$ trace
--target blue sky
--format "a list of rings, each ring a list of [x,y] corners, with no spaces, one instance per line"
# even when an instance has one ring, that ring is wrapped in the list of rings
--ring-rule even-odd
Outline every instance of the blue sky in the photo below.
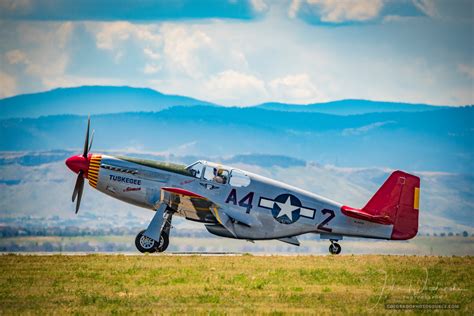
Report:
[[[0,0],[0,97],[81,85],[123,85],[152,88],[162,92],[191,96],[226,105],[248,105],[269,101],[308,103],[350,98],[450,105],[474,104],[474,32],[473,1],[377,0],[344,1],[314,0],[271,1],[265,0],[239,1],[146,1],[118,0],[112,1]]]

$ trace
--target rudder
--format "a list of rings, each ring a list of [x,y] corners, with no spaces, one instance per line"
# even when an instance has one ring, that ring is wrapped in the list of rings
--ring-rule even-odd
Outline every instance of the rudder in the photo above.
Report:
[[[416,176],[404,173],[405,182],[401,193],[399,207],[393,229],[391,239],[398,240],[405,240],[410,239],[416,236],[418,232],[419,211],[420,189],[420,178]]]
[[[396,240],[404,240],[413,238],[418,232],[419,205],[420,187],[420,181],[419,177],[400,171],[395,171],[390,176],[369,201],[362,210],[370,214],[387,216],[393,224],[393,230],[391,235],[391,239]]]

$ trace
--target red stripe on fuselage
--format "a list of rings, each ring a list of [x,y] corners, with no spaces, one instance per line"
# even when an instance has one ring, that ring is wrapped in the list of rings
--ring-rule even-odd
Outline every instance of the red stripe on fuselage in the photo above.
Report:
[[[169,187],[165,187],[161,189],[163,190],[172,193],[193,197],[197,198],[206,199],[206,198],[193,192],[184,189],[178,188]]]

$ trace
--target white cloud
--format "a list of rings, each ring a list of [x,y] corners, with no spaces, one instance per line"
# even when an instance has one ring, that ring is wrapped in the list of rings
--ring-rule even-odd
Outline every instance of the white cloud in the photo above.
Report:
[[[96,44],[99,49],[110,50],[115,49],[117,44],[124,41],[128,40],[132,33],[136,32],[136,26],[128,22],[115,22],[111,23],[100,23],[98,26],[97,23],[93,23],[89,28],[94,28],[99,27],[95,34],[96,38]]]
[[[263,81],[252,75],[238,72],[234,70],[227,70],[211,77],[205,84],[206,94],[212,94],[213,98],[214,99],[220,102],[231,105],[241,105],[243,100],[253,102],[267,98],[267,92]]]
[[[343,1],[333,0],[307,0],[307,3],[317,9],[320,16],[321,21],[337,23],[348,21],[364,21],[376,18],[379,14],[383,6],[382,0],[347,0]]]
[[[196,28],[190,28],[176,24],[165,24],[160,28],[164,41],[164,47],[163,52],[166,59],[167,66],[174,71],[181,72],[192,78],[198,78],[203,76],[204,67],[204,62],[208,52],[211,48],[212,42],[211,38],[203,31]],[[204,50],[205,54],[202,54]]]
[[[268,10],[268,6],[266,2],[263,0],[251,0],[251,3],[253,7],[256,12],[263,12],[267,10]]]
[[[121,63],[126,51],[131,48],[140,47],[141,50],[146,58],[150,60],[156,60],[160,58],[160,54],[156,52],[162,45],[162,37],[156,25],[150,24],[143,25],[139,24],[133,24],[129,22],[119,21],[121,22],[86,22],[85,24],[87,29],[95,36],[97,49],[98,48],[102,50],[110,51],[116,64]],[[134,56],[135,60],[139,56]]]
[[[273,98],[282,102],[307,103],[314,101],[321,101],[322,99],[321,93],[319,92],[312,82],[310,76],[305,73],[303,74],[290,75],[283,77],[277,78],[273,80],[269,83],[270,90]]]
[[[158,32],[156,28],[156,25],[150,24],[152,25],[136,25],[135,23],[135,33],[138,39],[146,42],[150,45],[156,46],[160,46],[162,43],[162,37]]]
[[[71,36],[73,29],[73,24],[69,22],[57,24],[53,23],[47,28],[39,28],[34,25],[24,25],[20,26],[20,34],[24,35],[24,40],[35,45],[35,48],[26,53],[24,57],[24,61],[26,66],[26,72],[31,75],[39,78],[44,79],[50,76],[56,76],[64,73],[69,60],[69,56],[65,49],[65,47]]]
[[[458,71],[463,74],[467,75],[470,79],[474,78],[474,67],[473,65],[463,64],[459,64],[458,67]]]
[[[146,74],[153,74],[157,73],[161,70],[161,66],[155,64],[149,63],[147,64],[146,64],[143,70],[143,73]]]
[[[142,40],[140,49],[145,59],[139,69],[141,73],[154,76],[145,76],[141,79],[144,85],[166,93],[187,95],[225,105],[245,105],[271,101],[298,103],[310,103],[349,98],[359,98],[392,101],[427,102],[435,104],[466,104],[465,99],[472,99],[464,93],[460,94],[451,89],[448,97],[447,90],[435,88],[445,84],[438,78],[446,78],[445,70],[430,65],[427,61],[421,62],[417,59],[399,58],[394,52],[384,57],[369,55],[382,50],[369,51],[364,43],[344,44],[347,37],[339,35],[340,29],[322,30],[303,23],[297,25],[283,24],[274,16],[269,20],[261,20],[256,26],[252,23],[226,23],[220,20],[210,24],[191,24],[166,23],[156,27],[163,39],[161,47],[152,47]],[[277,42],[267,35],[278,26],[288,26],[288,32],[283,29]],[[323,36],[317,41],[307,41],[291,35],[299,33]],[[332,42],[325,38],[325,32],[331,32]],[[353,49],[353,53],[347,58],[347,48]],[[405,78],[401,82],[397,78]]]
[[[131,38],[146,39],[154,38],[155,41],[160,42],[161,38],[159,35],[153,34],[152,26],[144,25],[139,25],[128,22],[120,21],[122,22],[90,22],[86,23],[86,27],[95,34],[96,42],[97,47],[104,50],[113,50],[118,48]]]
[[[114,54],[116,63],[120,62],[126,50],[138,48],[142,51],[145,62],[143,68],[143,72],[147,74],[152,74],[156,73],[165,67],[170,74],[183,74],[189,77],[194,78],[202,77],[205,70],[205,60],[212,42],[209,36],[197,27],[191,27],[175,23],[148,24],[144,25],[140,24],[135,24],[123,22],[87,22],[86,25],[89,31],[94,34],[96,41],[96,45],[99,49],[109,51]],[[139,56],[134,56],[134,60],[140,58]]]
[[[158,60],[162,57],[161,56],[158,52],[154,51],[153,50],[149,48],[145,48],[143,51],[145,55],[149,58],[153,60]]]
[[[17,88],[16,81],[14,77],[4,72],[0,71],[0,98],[3,98],[15,95],[17,92]]]
[[[295,18],[297,14],[300,9],[302,1],[303,0],[292,0],[290,6],[289,5],[288,16],[291,18]]]
[[[16,49],[14,50],[9,51],[5,54],[7,61],[11,64],[25,64],[29,63],[29,61],[26,55],[23,51]]]
[[[162,58],[161,54],[156,51],[149,48],[145,48],[143,51],[145,55],[151,62],[146,63],[146,64],[143,70],[143,73],[148,75],[158,73],[162,68],[162,66],[158,63]]]
[[[21,47],[5,52],[5,60],[11,65],[22,65],[22,68],[16,68],[17,77],[24,75],[30,76],[30,80],[37,86],[42,86],[48,78],[61,76],[65,73],[69,60],[69,55],[67,49],[67,45],[72,35],[74,27],[73,23],[69,22],[63,23],[51,23],[25,22],[17,25],[13,30],[14,34],[17,34],[17,41],[15,46]]]
[[[458,59],[468,53],[466,46],[445,45],[454,38],[459,38],[459,44],[469,42],[464,25],[446,29],[433,19],[413,17],[403,25],[392,23],[379,23],[361,26],[353,25],[346,27],[321,27],[288,18],[308,10],[329,21],[361,20],[380,15],[382,1],[331,1],[295,0],[284,4],[266,1],[270,12],[258,19],[247,21],[221,19],[193,20],[139,24],[124,22],[75,22],[69,23],[0,21],[0,37],[2,41],[1,70],[13,75],[18,84],[17,88],[21,93],[41,90],[59,85],[93,83],[93,77],[97,76],[97,82],[122,82],[127,85],[150,87],[168,93],[192,96],[218,103],[241,105],[269,101],[308,103],[347,98],[359,98],[393,101],[426,102],[437,104],[472,104],[472,67],[469,60]],[[420,56],[427,60],[423,63],[416,63]],[[435,31],[437,36],[425,36]],[[87,33],[80,32],[85,25]],[[447,56],[442,61],[438,56]],[[74,42],[68,40],[74,36]]]
[[[51,57],[42,54],[40,55],[32,56],[28,59],[32,61],[28,65],[26,71],[29,74],[37,77],[42,79],[46,79],[50,76],[55,76],[59,75],[64,74],[67,64],[69,60],[69,56],[64,53],[52,53]]]
[[[437,17],[439,16],[439,12],[434,1],[432,0],[412,0],[414,5],[424,13],[430,17]]]
[[[391,15],[387,15],[383,17],[383,23],[398,23],[399,25],[402,23],[409,23],[415,21],[419,19],[419,17],[415,16],[409,16]]]

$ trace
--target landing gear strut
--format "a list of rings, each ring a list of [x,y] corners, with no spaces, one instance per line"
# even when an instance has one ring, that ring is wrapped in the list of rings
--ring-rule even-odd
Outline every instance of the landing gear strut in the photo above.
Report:
[[[336,255],[340,253],[342,249],[342,248],[337,242],[337,240],[329,240],[331,241],[331,245],[329,247],[329,252],[334,255]]]
[[[145,253],[164,252],[167,248],[169,244],[169,237],[171,226],[172,217],[173,211],[164,204],[159,207],[160,208],[156,211],[155,215],[146,230],[142,230],[141,232],[137,234],[135,241],[135,245],[140,252]]]

